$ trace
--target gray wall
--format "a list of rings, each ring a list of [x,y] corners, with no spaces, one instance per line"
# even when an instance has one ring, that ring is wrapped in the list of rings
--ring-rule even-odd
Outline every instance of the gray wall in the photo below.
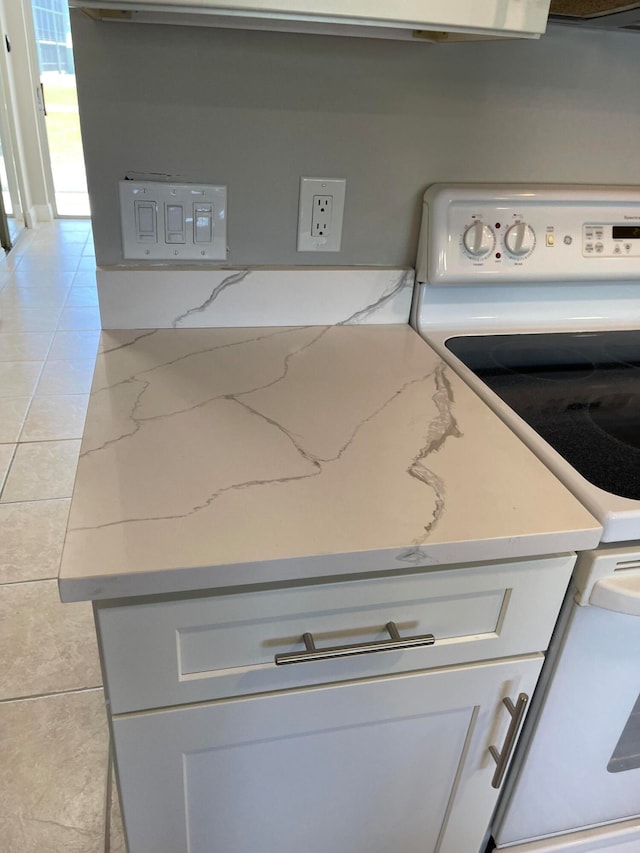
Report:
[[[427,184],[438,181],[484,181],[640,183],[640,35],[555,29],[538,42],[493,42],[437,46],[346,38],[96,22],[76,11],[72,17],[82,123],[98,263],[122,264],[116,182],[129,173],[161,173],[201,182],[229,185],[229,264],[412,265],[415,257],[421,194]],[[298,183],[300,175],[348,178],[342,252],[335,254],[295,253]]]

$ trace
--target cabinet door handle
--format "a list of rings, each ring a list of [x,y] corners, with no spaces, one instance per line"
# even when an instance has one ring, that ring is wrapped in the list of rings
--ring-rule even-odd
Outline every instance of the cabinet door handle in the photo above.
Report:
[[[511,719],[501,753],[493,745],[489,746],[489,751],[497,766],[491,783],[493,788],[497,789],[501,786],[512,753],[515,746],[519,729],[524,716],[529,699],[528,695],[524,693],[519,693],[515,706],[509,697],[503,698],[503,703],[511,715]]]
[[[392,621],[385,624],[391,639],[359,644],[336,646],[317,649],[312,633],[304,633],[302,637],[306,651],[280,654],[275,655],[275,665],[282,665],[315,661],[386,651],[391,651],[423,646],[429,646],[435,644],[435,637],[431,634],[402,638],[399,633],[396,624]]]

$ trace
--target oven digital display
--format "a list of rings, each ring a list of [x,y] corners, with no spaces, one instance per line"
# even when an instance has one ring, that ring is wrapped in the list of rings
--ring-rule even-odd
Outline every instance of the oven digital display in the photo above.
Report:
[[[636,226],[612,226],[612,235],[613,239],[640,239],[640,225]]]

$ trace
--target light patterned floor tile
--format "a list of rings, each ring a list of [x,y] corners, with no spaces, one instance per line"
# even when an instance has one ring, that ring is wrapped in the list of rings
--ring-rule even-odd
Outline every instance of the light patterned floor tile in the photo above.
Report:
[[[97,305],[83,306],[70,306],[63,309],[58,322],[58,328],[61,330],[92,330],[101,328],[100,314]]]
[[[90,270],[80,269],[79,270],[74,278],[72,288],[78,288],[89,287],[95,289],[97,284],[95,265],[94,263],[94,268]]]
[[[89,237],[92,233],[91,219],[87,217],[88,218],[70,219],[64,219],[58,220],[56,224],[59,231],[64,233],[78,231],[84,232]]]
[[[0,261],[0,265],[4,266],[12,261],[15,267],[16,260],[20,259],[23,254],[28,251],[33,241],[33,232],[29,229],[22,229],[18,238],[14,243],[13,247],[9,255],[5,255]]]
[[[61,312],[70,288],[63,288],[52,294],[45,288],[30,288],[30,292],[34,294],[34,300],[22,299],[22,294],[26,294],[28,289],[15,288],[11,285],[7,285],[0,296],[0,319],[3,324],[26,318],[37,317],[45,320]]]
[[[17,398],[0,398],[0,444],[7,443],[17,443],[31,399],[30,397],[19,397]]]
[[[24,252],[28,251],[30,244],[30,239],[25,236],[21,236],[21,239],[16,244],[8,256],[5,254],[0,260],[0,268],[4,271],[13,271],[18,267],[22,259]]]
[[[98,306],[97,290],[95,284],[92,286],[77,286],[74,284],[70,290],[67,299],[65,307]]]
[[[0,503],[71,497],[80,446],[80,440],[68,440],[20,444],[16,449],[14,459],[7,477]]]
[[[0,447],[0,495],[2,494],[2,490],[16,449],[16,445],[1,444]]]
[[[30,308],[15,305],[15,308],[3,310],[0,319],[0,332],[40,332],[53,331],[57,328],[62,311],[62,307],[45,306]]]
[[[15,285],[5,287],[0,295],[0,314],[15,312],[19,308],[62,308],[68,295],[68,290],[66,286],[54,289],[43,287],[35,287],[23,288]]]
[[[59,305],[65,301],[71,286],[71,282],[62,280],[56,281],[41,281],[32,277],[20,278],[15,273],[4,287],[1,296],[6,303],[11,303],[6,307],[11,308],[19,304],[25,307],[38,307],[47,306],[54,302]]]
[[[79,260],[82,255],[85,243],[75,241],[70,243],[54,236],[46,240],[34,241],[29,252],[23,256],[23,264],[25,270],[33,268],[51,269],[60,272],[75,272]]]
[[[125,839],[119,796],[116,782],[114,769],[112,769],[110,800],[110,808],[108,824],[108,848],[109,853],[127,853],[127,847]]]
[[[58,228],[54,231],[38,237],[34,242],[34,248],[37,250],[52,244],[56,246],[79,246],[82,251],[89,237],[90,230],[84,229],[65,230]]]
[[[0,704],[0,737],[3,759],[0,765],[0,835],[3,853],[104,853],[104,805],[108,748],[108,737],[101,689]]]
[[[66,331],[53,335],[64,309],[69,308],[62,325],[84,326],[95,319],[95,261],[89,220],[48,223],[24,234],[9,257],[0,262],[0,801],[0,850],[4,853],[104,853],[108,739],[102,690],[92,689],[101,682],[91,605],[59,603],[57,578],[80,443],[78,439],[42,441],[32,439],[80,435],[100,332]],[[112,831],[112,853],[124,853],[118,833]],[[33,443],[11,444],[20,429]],[[42,364],[54,342],[53,358]],[[37,396],[26,411],[37,383]]]
[[[81,394],[88,394],[90,390],[95,363],[94,357],[89,359],[57,360],[46,361],[35,392],[37,396],[52,395]]]
[[[9,361],[0,363],[0,397],[8,397],[29,396],[33,393],[43,366],[41,361]]]
[[[97,329],[90,331],[62,331],[56,332],[48,357],[49,360],[68,360],[94,358],[97,352],[100,333]]]
[[[14,271],[12,279],[15,284],[21,287],[49,288],[55,290],[71,286],[78,263],[76,258],[70,269],[61,269],[53,260],[48,261],[44,258],[38,263],[31,261],[29,257],[24,257],[18,268]]]
[[[92,608],[90,602],[61,603],[56,580],[41,580],[31,582],[7,584],[0,586],[0,690],[0,700],[10,699],[101,686],[101,678]]]
[[[87,231],[69,231],[63,232],[59,231],[57,234],[50,237],[46,240],[36,243],[37,249],[52,243],[60,247],[73,247],[76,252],[82,252],[87,241],[89,234]]]
[[[88,395],[68,395],[66,396],[39,396],[34,398],[29,409],[20,437],[20,442],[46,441],[81,438],[86,414],[88,399]]]
[[[53,331],[47,332],[34,332],[0,333],[0,361],[30,361],[43,360],[47,354],[53,339]]]
[[[78,273],[87,272],[91,272],[95,275],[97,267],[95,256],[92,254],[87,254],[82,257],[78,266]]]
[[[70,502],[69,498],[55,500],[0,504],[0,584],[43,579],[53,579],[57,577],[65,534]]]
[[[75,272],[83,250],[83,244],[75,244],[62,247],[51,243],[42,245],[35,243],[28,254],[24,256],[19,269],[24,272],[32,271],[37,272],[54,270],[58,272]]]

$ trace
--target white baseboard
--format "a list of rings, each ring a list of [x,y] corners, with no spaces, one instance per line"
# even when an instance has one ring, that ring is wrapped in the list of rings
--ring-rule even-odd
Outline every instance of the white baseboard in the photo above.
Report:
[[[53,208],[51,204],[45,204],[41,205],[34,205],[32,209],[35,211],[36,218],[38,223],[53,221],[54,217]]]
[[[24,223],[27,228],[33,228],[37,225],[38,221],[36,212],[35,207],[32,206],[24,211]]]
[[[27,228],[34,228],[40,223],[53,221],[54,217],[52,205],[50,204],[44,204],[42,205],[33,205],[24,211],[24,223]]]

